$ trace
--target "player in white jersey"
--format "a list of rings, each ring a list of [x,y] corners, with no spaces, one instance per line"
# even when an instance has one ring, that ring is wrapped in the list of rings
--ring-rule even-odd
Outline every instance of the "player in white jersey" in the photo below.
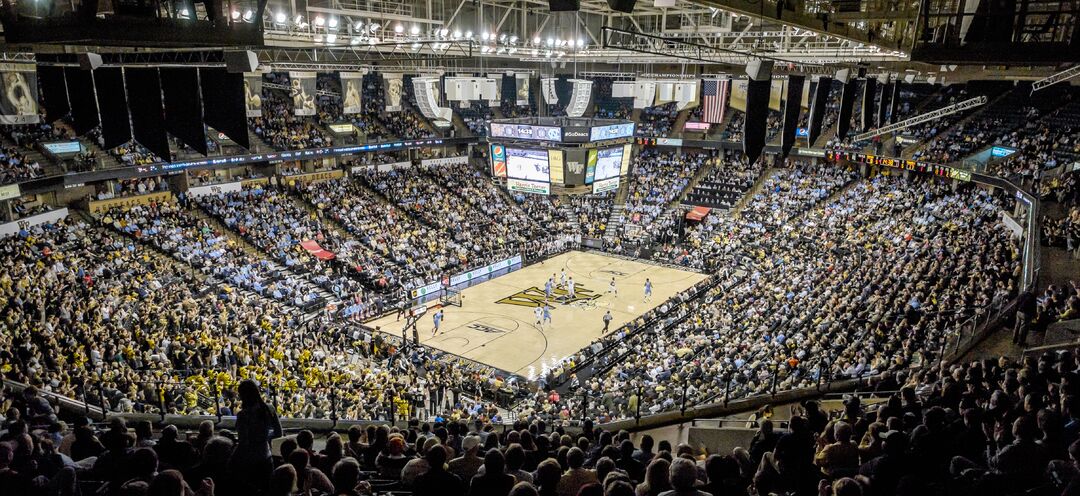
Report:
[[[567,288],[568,298],[572,301],[575,297],[575,285],[574,281],[572,277],[569,277],[567,284]]]
[[[567,276],[565,268],[564,267],[561,271],[560,276],[560,281],[559,285],[562,286],[566,286],[567,282]]]
[[[613,276],[609,284],[608,293],[613,293],[616,297],[618,294],[618,289],[617,291],[616,281],[614,277]]]
[[[534,313],[536,320],[536,325],[541,326],[542,324],[543,315],[543,311],[540,306],[538,306],[534,308]]]

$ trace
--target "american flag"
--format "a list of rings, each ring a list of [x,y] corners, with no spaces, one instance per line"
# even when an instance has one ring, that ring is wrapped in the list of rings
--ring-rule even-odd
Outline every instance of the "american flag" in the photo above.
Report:
[[[722,123],[725,115],[726,101],[730,80],[726,79],[712,79],[703,81],[702,97],[703,117],[704,122],[717,124]]]

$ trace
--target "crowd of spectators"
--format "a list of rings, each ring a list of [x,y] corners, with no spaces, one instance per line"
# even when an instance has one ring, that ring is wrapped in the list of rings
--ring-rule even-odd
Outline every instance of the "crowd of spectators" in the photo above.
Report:
[[[262,94],[262,116],[249,118],[249,127],[254,134],[272,147],[279,150],[289,150],[315,148],[332,146],[332,139],[319,128],[315,116],[299,116],[295,115],[293,102],[283,90],[264,88]]]
[[[43,176],[45,172],[44,167],[38,161],[30,160],[16,147],[4,147],[0,149],[0,184],[14,183],[28,180]]]
[[[672,131],[679,112],[675,102],[671,102],[660,105],[645,108],[641,113],[640,121],[636,123],[635,133],[637,136],[660,137],[668,137]]]
[[[580,384],[590,398],[590,417],[617,418],[678,408],[683,392],[691,405],[727,394],[734,398],[766,392],[811,386],[819,380],[856,377],[933,363],[948,331],[966,316],[995,309],[1016,293],[1018,247],[998,218],[1007,201],[974,187],[952,192],[946,182],[933,179],[910,181],[886,176],[860,181],[825,204],[826,197],[854,178],[828,169],[803,171],[816,177],[805,193],[794,170],[781,170],[774,189],[766,189],[753,203],[770,206],[750,210],[735,219],[716,221],[696,235],[709,259],[734,255],[744,281],[731,287],[739,272],[714,277],[717,283],[700,300],[674,310],[676,325],[669,319],[650,332],[641,332],[619,342],[612,357],[633,356],[633,360],[600,361]],[[532,412],[555,419],[579,411],[580,392],[557,400],[538,394]]]
[[[582,235],[591,238],[601,238],[606,230],[614,202],[614,192],[580,195],[573,196],[568,199],[568,207],[571,211]]]
[[[710,166],[716,159],[716,153],[683,151],[663,152],[654,148],[641,150],[635,158],[635,163],[624,207],[625,225],[624,233],[638,232],[655,234],[665,232],[667,225],[653,225],[681,193],[700,168]],[[669,218],[663,218],[663,222],[670,222]]]

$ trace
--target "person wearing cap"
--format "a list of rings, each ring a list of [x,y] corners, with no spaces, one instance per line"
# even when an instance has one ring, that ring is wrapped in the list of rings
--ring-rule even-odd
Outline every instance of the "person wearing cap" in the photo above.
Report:
[[[473,435],[468,435],[462,441],[462,448],[463,452],[462,456],[454,459],[449,462],[449,471],[453,474],[457,476],[463,481],[471,481],[476,474],[480,467],[484,463],[484,459],[478,456],[478,452],[481,445],[481,440],[479,436]]]

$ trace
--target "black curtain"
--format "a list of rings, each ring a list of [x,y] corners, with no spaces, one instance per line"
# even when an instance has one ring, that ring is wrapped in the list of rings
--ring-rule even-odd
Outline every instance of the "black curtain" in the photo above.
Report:
[[[202,120],[202,106],[199,93],[198,74],[196,68],[160,68],[160,77],[163,90],[165,107],[166,127],[167,131],[185,144],[203,155],[207,154],[206,136]]]
[[[104,149],[111,149],[131,141],[132,135],[125,91],[123,70],[119,67],[102,67],[93,71],[101,123],[102,145]]]
[[[828,77],[821,77],[818,81],[811,105],[809,122],[808,137],[808,146],[812,146],[821,133],[825,113],[832,84],[832,78]]]
[[[865,132],[876,126],[874,100],[877,93],[877,83],[876,78],[868,77],[865,82],[863,89],[863,96],[861,120],[861,131]]]
[[[850,129],[850,124],[854,103],[855,95],[857,84],[857,80],[853,78],[845,84],[842,91],[837,126],[837,131],[836,138],[841,141],[846,138]]]
[[[898,81],[892,86],[892,93],[890,105],[889,120],[890,124],[892,123],[896,123],[898,119],[897,110],[899,100],[900,88],[900,82]]]
[[[882,86],[878,109],[877,123],[879,127],[887,124],[888,115],[892,94],[894,83],[886,83]]]
[[[785,110],[781,138],[782,156],[787,157],[795,142],[796,134],[801,107],[801,100],[802,92],[805,82],[805,76],[799,75],[792,75],[788,77],[788,85],[786,95]]]
[[[243,73],[228,73],[225,68],[201,68],[200,75],[204,107],[204,122],[209,126],[224,134],[245,149],[249,148],[243,82]]]
[[[65,67],[64,72],[68,90],[72,119],[72,126],[77,136],[82,136],[98,126],[100,122],[94,88],[94,84],[91,71],[85,71],[75,67]]]
[[[767,120],[772,79],[757,81],[750,79],[748,83],[746,108],[743,137],[743,151],[750,165],[754,164],[761,154],[764,148],[767,129]]]
[[[125,68],[125,74],[135,140],[160,158],[166,161],[171,161],[171,154],[166,132],[161,87],[157,68]]]
[[[37,78],[46,113],[45,122],[50,123],[54,122],[71,112],[65,80],[64,68],[56,66],[37,66]]]

